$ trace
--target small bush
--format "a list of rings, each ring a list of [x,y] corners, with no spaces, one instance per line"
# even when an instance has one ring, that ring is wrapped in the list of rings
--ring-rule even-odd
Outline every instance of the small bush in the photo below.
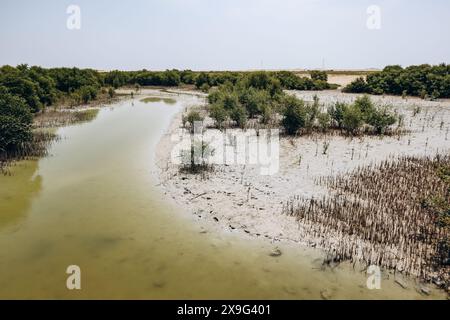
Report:
[[[210,115],[215,121],[216,125],[218,128],[222,128],[224,123],[227,121],[228,117],[228,113],[221,104],[215,103],[209,107],[209,111]]]
[[[317,80],[322,81],[326,83],[328,79],[328,76],[326,72],[325,71],[313,70],[315,71],[311,71],[310,74],[312,80],[317,81]]]
[[[232,109],[230,116],[232,120],[236,122],[236,125],[240,127],[241,128],[245,128],[247,121],[248,116],[247,113],[246,109],[241,105],[239,105]]]
[[[201,85],[200,90],[205,93],[209,92],[210,88],[210,85],[206,83],[205,83]]]
[[[357,98],[354,103],[355,107],[359,109],[361,112],[363,116],[365,121],[367,121],[376,110],[375,106],[374,105],[369,96],[365,95],[364,96]]]
[[[269,92],[262,90],[258,90],[253,88],[249,88],[244,90],[244,92],[240,95],[239,100],[241,104],[245,107],[250,118],[253,118],[261,114],[264,107],[265,106],[270,103],[271,99]]]
[[[114,88],[110,87],[108,90],[108,94],[109,98],[113,98],[115,96],[115,92]]]
[[[376,134],[384,134],[387,128],[397,122],[397,117],[391,113],[385,108],[385,109],[373,111],[367,121],[367,123],[373,127],[375,131]]]
[[[203,122],[204,118],[202,117],[198,111],[192,110],[187,114],[186,121],[189,122],[191,132],[195,131],[194,130],[195,121],[196,122]]]
[[[341,129],[343,124],[343,120],[344,112],[347,107],[348,106],[344,103],[336,102],[334,106],[328,109],[328,113],[334,123],[334,125]]]
[[[284,100],[284,108],[282,124],[285,130],[286,134],[291,135],[295,135],[299,130],[305,126],[307,116],[304,101],[296,98],[292,96],[287,96]]]
[[[317,118],[320,130],[323,132],[327,132],[331,125],[331,117],[329,113],[325,112],[318,114]]]
[[[371,93],[372,91],[371,89],[366,82],[363,77],[359,77],[351,83],[345,87],[344,86],[343,92],[356,93]]]
[[[344,109],[342,123],[342,128],[349,134],[356,134],[362,125],[363,123],[363,115],[360,109],[355,105],[350,105],[350,106]]]
[[[264,124],[268,124],[273,120],[274,112],[274,108],[271,106],[273,105],[265,105],[263,108],[261,116],[261,122]]]

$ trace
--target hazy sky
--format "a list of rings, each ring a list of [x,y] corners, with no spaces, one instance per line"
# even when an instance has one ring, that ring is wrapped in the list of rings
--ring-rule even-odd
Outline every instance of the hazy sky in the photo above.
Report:
[[[390,64],[400,64],[404,66],[412,64],[450,62],[450,0],[191,0],[37,0],[0,0],[0,65],[26,63],[33,65],[90,67],[103,70],[116,69],[132,70],[145,68],[158,70],[176,68],[181,69],[206,70],[233,69],[322,68],[323,62],[326,68],[378,68]],[[69,16],[66,11],[70,4],[78,5],[81,10],[81,30],[69,30],[65,24]],[[367,8],[371,5],[377,5],[381,10],[381,29],[370,30],[367,26]]]

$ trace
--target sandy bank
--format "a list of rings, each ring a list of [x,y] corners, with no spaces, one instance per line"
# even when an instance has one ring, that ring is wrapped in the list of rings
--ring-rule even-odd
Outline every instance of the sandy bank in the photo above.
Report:
[[[237,232],[247,236],[262,237],[274,242],[285,241],[299,243],[312,247],[322,248],[343,241],[342,234],[332,234],[313,236],[309,231],[311,226],[299,224],[294,218],[282,214],[283,207],[289,199],[295,196],[316,198],[328,194],[329,190],[317,183],[319,177],[330,176],[347,173],[359,167],[379,163],[384,160],[406,155],[417,156],[441,154],[450,152],[449,134],[450,118],[450,101],[425,101],[414,98],[403,99],[399,97],[385,96],[375,96],[371,98],[378,104],[389,105],[404,117],[404,128],[409,131],[406,135],[381,137],[368,136],[352,139],[348,137],[316,135],[294,138],[280,137],[279,172],[269,176],[261,175],[259,167],[248,165],[223,165],[215,166],[214,172],[208,175],[208,179],[179,173],[179,167],[171,162],[170,153],[175,144],[170,137],[176,135],[181,125],[182,112],[174,117],[166,135],[161,140],[158,149],[157,159],[160,170],[161,184],[165,191],[177,204],[222,230],[233,233]],[[352,102],[358,95],[342,93],[338,91],[306,92],[290,92],[307,101],[311,101],[316,93],[320,99],[321,104],[326,107],[337,101]],[[207,118],[206,123],[213,121]]]
[[[433,102],[416,99],[403,100],[397,97],[372,97],[378,103],[392,105],[397,112],[404,115],[405,128],[411,132],[407,135],[381,138],[377,137],[348,138],[339,136],[309,136],[292,139],[284,137],[280,137],[280,169],[276,174],[269,176],[262,176],[257,166],[227,165],[217,166],[208,179],[180,174],[177,166],[170,162],[170,153],[175,144],[171,139],[181,126],[182,111],[173,118],[169,128],[159,145],[157,158],[161,173],[162,184],[166,190],[176,201],[197,214],[217,222],[227,229],[238,230],[258,236],[263,236],[271,239],[288,240],[310,244],[314,242],[303,234],[300,226],[292,219],[281,214],[283,204],[292,196],[320,196],[328,191],[315,182],[318,177],[348,172],[358,167],[403,155],[428,155],[450,151],[450,144],[446,138],[446,133],[450,124],[450,105],[448,101],[440,102]],[[325,107],[336,101],[353,101],[357,96],[333,91],[324,92],[293,92],[307,101],[312,101],[313,95],[317,94]],[[421,112],[413,117],[415,106],[421,107]],[[330,143],[327,152],[323,155],[324,143]],[[191,108],[196,104],[186,106]]]

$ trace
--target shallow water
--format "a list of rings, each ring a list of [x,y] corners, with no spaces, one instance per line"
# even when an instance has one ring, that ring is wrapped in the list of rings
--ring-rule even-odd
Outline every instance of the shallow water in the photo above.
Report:
[[[12,176],[0,176],[0,298],[115,298],[136,299],[246,298],[250,299],[347,298],[369,299],[374,298],[425,298],[417,293],[411,281],[408,290],[400,288],[387,273],[383,278],[381,290],[369,290],[366,286],[366,275],[343,264],[335,269],[320,270],[320,251],[305,249],[293,244],[277,244],[283,254],[279,257],[271,257],[268,253],[276,246],[263,240],[250,240],[239,234],[213,231],[208,225],[175,206],[159,188],[154,160],[154,153],[157,143],[169,124],[172,116],[194,98],[184,97],[171,104],[156,100],[152,102],[126,101],[101,110],[97,118],[92,122],[59,129],[58,134],[63,138],[51,147],[49,156],[38,161],[26,161],[15,164],[11,169]],[[66,267],[77,264],[81,269],[81,290],[70,291],[66,287]],[[443,294],[433,288],[431,298],[443,298]]]

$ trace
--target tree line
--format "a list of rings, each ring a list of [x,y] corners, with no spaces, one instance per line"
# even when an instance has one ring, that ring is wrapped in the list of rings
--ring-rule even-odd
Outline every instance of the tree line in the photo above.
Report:
[[[115,88],[128,85],[151,86],[166,86],[195,85],[196,88],[206,92],[211,88],[227,83],[235,84],[242,79],[255,72],[210,71],[212,72],[196,72],[189,70],[182,70],[150,71],[146,70],[138,71],[116,71],[107,72],[104,76],[104,83]],[[327,73],[323,71],[310,71],[310,77],[301,77],[290,71],[279,71],[277,72],[265,72],[269,75],[277,79],[283,89],[296,90],[321,90],[337,88],[337,86],[327,82],[328,78]]]
[[[408,96],[417,96],[425,99],[450,98],[450,65],[442,64],[433,66],[424,63],[423,65],[411,66],[404,68],[397,65],[385,67],[382,71],[369,74],[366,78],[360,77],[348,85],[342,90],[345,92],[374,94],[379,95],[386,94]]]

